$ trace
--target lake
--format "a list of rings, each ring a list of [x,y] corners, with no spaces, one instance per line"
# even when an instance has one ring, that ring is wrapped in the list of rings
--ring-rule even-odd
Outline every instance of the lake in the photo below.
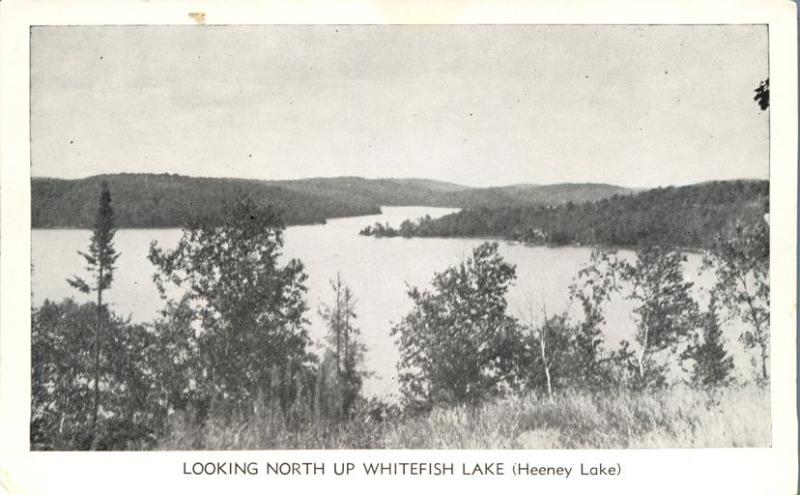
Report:
[[[357,297],[357,322],[368,350],[365,366],[376,375],[365,383],[365,392],[389,399],[397,390],[395,366],[399,355],[390,333],[392,324],[399,321],[412,307],[406,292],[409,286],[429,286],[434,273],[469,257],[473,248],[485,241],[477,239],[374,238],[358,235],[359,230],[378,221],[396,226],[406,218],[415,219],[426,214],[435,218],[457,210],[444,208],[414,207],[383,207],[382,214],[329,220],[326,225],[294,226],[286,229],[284,256],[301,259],[307,272],[310,336],[319,343],[327,330],[317,312],[321,302],[330,302],[332,293],[329,282],[338,272]],[[568,288],[577,271],[588,261],[591,247],[535,247],[500,241],[500,254],[517,266],[517,280],[509,294],[509,311],[527,322],[530,307],[541,320],[541,308],[546,307],[549,315],[569,308]],[[115,244],[120,255],[112,288],[103,294],[114,312],[140,322],[152,320],[163,305],[152,279],[154,268],[146,258],[151,240],[165,247],[172,248],[180,237],[180,229],[122,229],[116,233]],[[37,306],[46,299],[57,300],[72,296],[78,301],[88,301],[91,296],[78,293],[67,284],[66,278],[84,273],[85,261],[75,251],[87,249],[91,232],[87,230],[32,230],[33,302]],[[606,335],[608,344],[615,346],[623,337],[632,341],[634,328],[629,301],[615,300],[608,305]],[[709,274],[698,275],[701,255],[689,254],[685,271],[686,277],[701,287],[711,285]],[[728,339],[734,345],[736,332],[729,330]]]

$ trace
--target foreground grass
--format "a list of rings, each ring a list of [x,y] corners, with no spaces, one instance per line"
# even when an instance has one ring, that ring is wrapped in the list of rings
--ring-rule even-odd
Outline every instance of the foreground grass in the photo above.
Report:
[[[462,407],[436,410],[421,416],[396,418],[378,422],[362,419],[339,423],[311,425],[292,431],[279,414],[265,413],[248,421],[232,424],[223,420],[212,420],[200,428],[177,420],[168,436],[158,447],[162,449],[256,450],[261,449],[451,449],[646,448],[757,447],[768,447],[771,443],[771,426],[768,390],[754,385],[706,392],[682,387],[661,391],[634,392],[624,391],[609,394],[575,393],[565,392],[552,398],[528,396],[507,398],[475,408]]]

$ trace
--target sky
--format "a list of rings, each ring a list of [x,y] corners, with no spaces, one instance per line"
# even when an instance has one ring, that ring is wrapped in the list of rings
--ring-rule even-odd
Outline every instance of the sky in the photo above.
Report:
[[[109,173],[171,173],[195,176],[282,179],[352,175],[367,177],[422,177],[481,187],[523,183],[601,182],[633,187],[650,187],[739,178],[769,178],[769,116],[753,101],[754,89],[768,76],[767,27],[762,25],[695,26],[501,25],[341,25],[285,26],[34,26],[31,35],[31,176],[73,178]]]

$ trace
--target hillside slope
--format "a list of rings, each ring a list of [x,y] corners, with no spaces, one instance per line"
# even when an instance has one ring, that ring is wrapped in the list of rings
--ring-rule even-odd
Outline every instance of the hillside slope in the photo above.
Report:
[[[231,199],[246,195],[266,204],[270,204],[282,211],[284,220],[288,224],[324,223],[326,218],[379,213],[379,205],[359,197],[337,198],[293,190],[263,182],[245,180],[197,178],[171,175],[121,174],[105,176],[96,176],[80,180],[32,179],[32,228],[90,228],[93,224],[101,181],[107,181],[110,187],[117,226],[123,228],[158,228],[179,226],[192,217],[215,218]]]
[[[366,179],[358,177],[315,178],[280,181],[189,177],[169,174],[112,174],[73,180],[46,178],[32,178],[32,228],[91,228],[94,220],[100,183],[108,181],[119,228],[163,228],[180,226],[189,218],[199,216],[214,219],[230,199],[246,195],[266,204],[270,204],[282,211],[284,220],[288,225],[322,223],[329,218],[380,213],[380,206],[422,206],[467,208],[523,206],[585,201],[630,192],[624,188],[600,184],[563,184],[542,186],[524,185],[490,188],[475,188],[425,179]]]
[[[687,186],[652,189],[632,195],[616,195],[592,202],[509,207],[468,209],[436,219],[425,218],[412,222],[406,221],[398,227],[378,225],[366,228],[360,233],[380,237],[404,236],[409,237],[491,237],[537,244],[599,244],[631,247],[643,242],[675,244],[684,247],[703,247],[709,245],[715,234],[734,221],[755,222],[769,211],[769,181],[740,180],[711,182]]]

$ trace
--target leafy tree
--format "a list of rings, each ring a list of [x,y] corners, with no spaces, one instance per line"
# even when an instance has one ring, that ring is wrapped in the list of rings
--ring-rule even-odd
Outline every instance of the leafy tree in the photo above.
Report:
[[[595,390],[600,387],[608,385],[612,380],[606,363],[607,359],[602,356],[604,341],[603,327],[606,322],[602,307],[619,288],[616,278],[616,270],[619,263],[615,252],[602,248],[597,248],[592,251],[589,263],[578,272],[576,279],[570,286],[570,299],[579,301],[583,312],[583,319],[578,325],[574,340],[572,360],[573,378],[577,385]]]
[[[702,337],[696,333],[692,336],[692,341],[682,353],[682,359],[692,361],[691,380],[694,385],[702,387],[712,387],[725,385],[729,383],[731,379],[730,375],[734,367],[732,356],[728,355],[724,348],[723,338],[718,311],[718,303],[716,293],[712,292],[708,310],[700,316],[700,326],[702,330]]]
[[[528,352],[521,362],[523,376],[527,375],[525,385],[529,388],[536,390],[545,390],[548,396],[552,398],[553,390],[568,386],[571,372],[571,348],[574,338],[574,329],[567,324],[567,314],[558,314],[548,317],[543,308],[542,323],[537,325],[534,320],[533,312],[529,310],[529,332],[524,338],[524,349]]]
[[[323,305],[320,310],[320,314],[328,326],[328,333],[327,337],[328,351],[332,354],[335,361],[335,368],[342,386],[342,414],[346,416],[352,413],[356,401],[359,397],[364,378],[369,375],[363,369],[363,365],[366,347],[360,340],[360,330],[355,326],[357,301],[351,289],[343,282],[338,271],[336,279],[329,281],[334,294],[334,302],[330,305]]]
[[[221,220],[194,220],[187,225],[175,250],[165,251],[152,243],[149,258],[158,268],[154,278],[163,299],[169,284],[177,286],[183,294],[179,300],[168,302],[164,312],[167,320],[184,321],[179,334],[191,340],[184,348],[192,359],[187,365],[195,370],[190,385],[195,390],[200,417],[214,399],[230,408],[251,411],[259,393],[272,400],[271,371],[310,365],[313,357],[307,352],[309,340],[305,326],[305,276],[302,263],[294,258],[282,266],[280,262],[284,225],[271,207],[262,207],[246,197],[231,202]],[[193,335],[186,331],[186,322],[194,331]]]
[[[619,384],[621,378],[620,371],[626,371],[631,356],[624,349],[608,354],[604,348],[604,332],[605,318],[602,307],[620,287],[616,279],[620,264],[615,252],[602,248],[597,248],[592,251],[589,263],[580,270],[570,287],[570,300],[579,302],[584,317],[573,323],[566,312],[549,317],[545,316],[542,325],[531,324],[532,332],[526,339],[528,349],[532,350],[524,361],[526,367],[531,362],[534,372],[528,379],[528,385],[534,388],[546,388],[550,394],[551,389],[568,388],[594,391]]]
[[[90,240],[89,253],[78,252],[87,262],[86,270],[92,275],[88,282],[81,278],[76,276],[67,281],[70,285],[83,293],[95,292],[97,296],[96,315],[94,343],[93,411],[92,416],[92,436],[96,437],[98,414],[100,406],[99,397],[101,335],[105,316],[105,309],[103,301],[103,292],[111,287],[116,262],[120,255],[114,248],[113,240],[116,230],[114,222],[114,212],[111,206],[111,197],[107,182],[102,182],[99,205],[96,215],[93,233]]]
[[[769,357],[770,337],[769,318],[770,312],[769,257],[770,249],[768,224],[763,220],[752,226],[738,222],[717,236],[714,245],[706,254],[703,265],[715,272],[717,281],[715,289],[721,304],[731,314],[740,318],[748,327],[739,338],[747,349],[757,350],[760,363],[761,380],[769,381]]]
[[[657,383],[663,379],[663,368],[652,360],[654,354],[664,351],[675,352],[679,343],[686,337],[695,324],[697,316],[697,305],[689,293],[694,283],[685,281],[682,265],[686,258],[681,252],[657,246],[642,246],[637,252],[637,258],[634,264],[620,259],[616,266],[622,280],[630,284],[630,289],[626,297],[638,302],[639,306],[634,309],[637,321],[637,330],[636,339],[640,346],[637,358],[638,377],[642,384]]]
[[[154,342],[152,334],[142,325],[133,325],[108,312],[105,322],[99,368],[95,368],[93,360],[94,350],[84,342],[93,338],[96,309],[95,303],[78,304],[68,299],[58,303],[46,301],[32,314],[32,375],[31,444],[34,449],[70,450],[140,448],[152,445],[162,430],[166,410],[152,393],[154,389],[146,356]],[[102,417],[94,424],[93,385],[97,371],[103,385],[100,391]]]
[[[206,411],[197,409],[208,405],[200,388],[204,381],[205,368],[200,355],[199,340],[195,325],[196,316],[191,299],[181,298],[176,301],[167,301],[162,317],[153,322],[152,327],[155,343],[150,349],[147,356],[158,401],[175,410],[182,411],[190,410],[202,417]],[[200,420],[199,416],[192,420]]]
[[[522,351],[522,333],[516,320],[506,314],[506,294],[515,277],[515,267],[504,260],[498,253],[498,243],[484,243],[474,249],[471,258],[434,276],[432,290],[409,289],[408,294],[414,304],[413,308],[392,330],[400,349],[400,360],[398,364],[400,386],[406,405],[412,408],[429,408],[435,405],[476,403],[488,397],[502,393],[506,388],[518,388],[520,355]]]
[[[93,434],[92,423],[93,396],[91,384],[97,378],[96,371],[92,366],[94,353],[91,346],[87,346],[85,342],[95,340],[96,309],[88,305],[80,307],[71,300],[66,300],[61,306],[47,301],[32,313],[31,344],[32,383],[31,438],[32,448],[87,449],[91,447]]]

